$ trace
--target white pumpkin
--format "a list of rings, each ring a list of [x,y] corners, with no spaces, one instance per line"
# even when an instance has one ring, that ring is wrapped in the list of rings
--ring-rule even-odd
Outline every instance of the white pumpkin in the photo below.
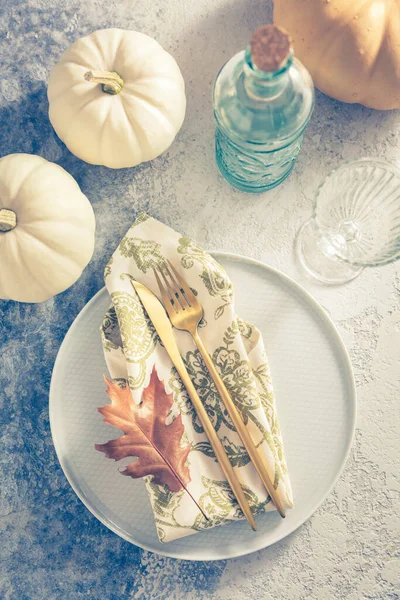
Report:
[[[26,302],[39,302],[44,301],[70,287],[79,277],[92,256],[94,248],[95,218],[90,202],[80,189],[75,179],[61,167],[38,156],[26,154],[11,154],[0,159],[0,298]]]
[[[108,29],[95,32],[88,36],[78,40],[65,52],[50,74],[48,89],[49,117],[56,132],[72,153],[88,163],[115,168],[131,167],[155,158],[169,147],[183,123],[186,106],[186,101],[183,77],[175,60],[152,38],[139,32],[116,29]]]

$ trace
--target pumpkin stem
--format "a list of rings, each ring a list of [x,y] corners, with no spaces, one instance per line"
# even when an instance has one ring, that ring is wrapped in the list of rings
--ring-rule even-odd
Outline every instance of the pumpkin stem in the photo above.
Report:
[[[6,232],[10,231],[16,227],[17,222],[16,213],[9,209],[0,209],[0,232]]]
[[[86,81],[97,84],[102,84],[103,92],[113,95],[117,94],[122,90],[124,83],[123,79],[116,72],[102,71],[89,71],[85,73],[84,77]]]

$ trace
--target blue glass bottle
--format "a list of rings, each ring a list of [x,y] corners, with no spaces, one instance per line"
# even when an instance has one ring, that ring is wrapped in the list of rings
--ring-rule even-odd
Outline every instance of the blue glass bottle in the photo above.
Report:
[[[213,100],[216,125],[216,160],[221,173],[230,184],[245,192],[259,193],[279,185],[290,173],[301,148],[304,130],[310,118],[314,103],[314,87],[309,73],[298,60],[294,58],[288,34],[283,30],[273,25],[266,25],[256,31],[249,46],[229,60],[222,68],[217,77],[214,88]]]

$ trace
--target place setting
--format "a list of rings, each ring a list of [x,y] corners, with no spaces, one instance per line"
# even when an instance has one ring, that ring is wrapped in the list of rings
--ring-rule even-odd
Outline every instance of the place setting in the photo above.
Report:
[[[355,419],[355,387],[349,358],[335,327],[321,307],[303,288],[281,273],[254,260],[221,252],[206,253],[190,240],[143,213],[127,233],[105,269],[105,286],[79,314],[62,344],[54,369],[50,395],[51,428],[57,455],[69,481],[83,502],[105,525],[132,543],[165,555],[195,560],[209,560],[239,556],[274,543],[300,526],[325,498],[342,470],[351,445]]]

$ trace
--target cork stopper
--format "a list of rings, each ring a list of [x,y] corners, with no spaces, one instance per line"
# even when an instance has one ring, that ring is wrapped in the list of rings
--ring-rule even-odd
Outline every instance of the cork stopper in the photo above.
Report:
[[[291,39],[288,33],[282,28],[275,25],[265,25],[256,30],[251,39],[250,43],[252,63],[260,70],[266,72],[274,72],[278,70],[284,65],[290,54],[291,48]]]

